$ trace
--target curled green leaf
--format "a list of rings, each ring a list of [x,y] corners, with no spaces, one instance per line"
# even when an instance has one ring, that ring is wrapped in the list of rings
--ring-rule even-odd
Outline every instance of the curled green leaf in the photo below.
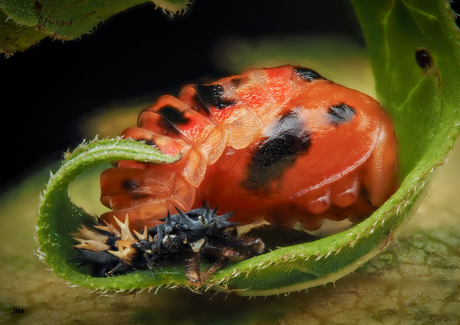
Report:
[[[68,193],[68,186],[80,174],[92,167],[103,162],[125,159],[153,163],[172,163],[181,157],[171,157],[160,152],[151,146],[136,141],[118,138],[114,139],[98,140],[81,144],[73,153],[66,153],[61,167],[56,173],[51,175],[39,206],[39,217],[37,225],[37,236],[40,244],[41,256],[49,266],[51,266],[56,274],[78,285],[102,288],[98,284],[93,283],[91,277],[85,275],[73,265],[66,262],[76,252],[72,249],[73,241],[68,232],[79,226],[83,221],[95,219],[84,210],[74,205],[70,200]],[[111,289],[118,288],[114,284]]]
[[[424,3],[417,1],[381,1],[377,3],[364,0],[354,0],[354,5],[367,41],[375,74],[378,93],[384,105],[393,117],[400,146],[401,185],[398,191],[370,217],[346,231],[310,243],[280,248],[268,253],[231,265],[213,274],[204,286],[220,291],[233,292],[243,295],[272,295],[300,290],[334,281],[351,272],[383,250],[396,236],[414,213],[425,193],[433,170],[443,162],[459,133],[460,127],[460,116],[458,106],[460,94],[456,89],[460,83],[460,37],[447,1]],[[93,278],[85,274],[85,269],[78,269],[66,262],[72,253],[72,240],[67,234],[89,215],[71,204],[67,195],[67,187],[71,179],[89,166],[88,162],[79,161],[72,168],[64,169],[68,158],[59,172],[60,177],[53,176],[41,204],[38,228],[40,245],[46,260],[58,275],[76,284],[102,290],[130,290],[165,286],[169,287],[188,286],[183,269],[172,266],[159,267],[155,272],[141,271],[109,278]],[[119,146],[105,147],[103,159],[98,156],[92,162],[106,161]],[[418,53],[426,53],[430,61],[421,61]],[[110,159],[136,159],[134,154]],[[83,148],[70,155],[78,160]],[[49,193],[54,193],[54,197],[49,199]]]

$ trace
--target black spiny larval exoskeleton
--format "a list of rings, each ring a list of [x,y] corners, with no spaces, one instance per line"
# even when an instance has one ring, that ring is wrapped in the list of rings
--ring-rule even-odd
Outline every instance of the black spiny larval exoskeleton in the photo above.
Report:
[[[237,237],[237,224],[227,221],[233,213],[218,215],[217,208],[213,210],[205,203],[204,207],[198,208],[185,213],[178,209],[178,214],[168,215],[162,219],[163,223],[155,227],[139,232],[130,230],[128,217],[123,223],[116,219],[119,229],[107,222],[103,223],[99,220],[98,224],[92,225],[81,225],[77,233],[71,235],[80,243],[74,246],[80,254],[70,259],[71,262],[92,266],[93,276],[105,276],[122,274],[142,269],[152,269],[173,260],[182,259],[185,263],[185,273],[190,283],[197,285],[203,284],[211,274],[223,266],[231,260],[262,253],[264,249],[264,244],[259,238]],[[200,271],[201,259],[213,264],[204,271]]]

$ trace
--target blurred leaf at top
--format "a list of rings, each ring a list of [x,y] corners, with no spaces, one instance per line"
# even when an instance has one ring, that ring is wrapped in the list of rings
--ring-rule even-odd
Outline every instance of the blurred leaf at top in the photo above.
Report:
[[[63,0],[59,1],[45,0],[1,0],[0,5],[0,53],[10,55],[17,51],[23,51],[48,36],[56,39],[69,40],[77,38],[90,32],[98,24],[114,15],[140,4],[151,2],[163,11],[171,14],[185,11],[189,0],[154,0],[150,1],[144,0]]]

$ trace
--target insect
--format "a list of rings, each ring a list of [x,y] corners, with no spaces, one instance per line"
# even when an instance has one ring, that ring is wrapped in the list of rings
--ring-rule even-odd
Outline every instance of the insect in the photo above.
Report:
[[[145,228],[141,233],[129,230],[129,218],[123,223],[117,221],[118,228],[111,224],[101,222],[97,225],[84,225],[72,236],[80,243],[74,246],[79,251],[79,255],[72,257],[69,262],[78,263],[80,267],[87,264],[93,267],[92,272],[97,276],[115,275],[127,273],[140,269],[152,269],[175,258],[181,258],[185,263],[185,273],[191,285],[202,285],[212,273],[226,264],[231,260],[262,253],[265,247],[263,242],[258,238],[244,237],[238,238],[236,224],[226,221],[233,213],[217,215],[217,209],[211,210],[208,204],[185,213],[178,209],[178,214],[167,215],[158,226],[149,229]],[[202,272],[200,265],[201,260],[214,262],[211,266]]]
[[[128,216],[132,229],[157,226],[168,212],[174,213],[176,206],[185,212],[200,207],[203,200],[223,212],[236,211],[231,221],[248,224],[262,217],[271,222],[291,226],[298,222],[307,230],[319,229],[324,218],[339,220],[348,218],[354,221],[366,217],[393,193],[397,185],[397,144],[391,120],[376,101],[363,93],[336,84],[310,69],[288,65],[274,68],[248,70],[240,75],[224,78],[209,84],[185,85],[177,98],[167,95],[161,96],[154,105],[140,113],[137,127],[129,128],[122,133],[124,137],[146,142],[171,155],[183,154],[177,163],[158,165],[121,160],[101,175],[101,202],[113,210],[101,216],[102,220],[115,224],[114,217],[122,221]]]
[[[170,95],[161,96],[153,106],[142,111],[138,118],[138,126],[126,129],[122,135],[155,146],[165,153],[173,155],[181,154],[181,159],[175,163],[157,165],[125,160],[115,162],[113,167],[104,171],[101,176],[101,202],[112,210],[102,215],[95,235],[82,228],[77,236],[81,253],[75,262],[103,265],[98,268],[103,273],[123,273],[126,269],[135,268],[137,256],[148,256],[141,264],[149,267],[169,253],[188,252],[186,259],[186,273],[189,281],[201,284],[208,275],[200,276],[198,255],[215,263],[209,274],[229,260],[223,252],[246,247],[256,255],[264,250],[257,239],[247,239],[241,243],[234,233],[228,238],[229,229],[239,224],[248,224],[263,218],[271,223],[291,227],[299,223],[305,230],[317,230],[325,219],[359,221],[367,216],[384,202],[397,189],[397,142],[391,120],[376,101],[361,92],[336,84],[308,68],[287,65],[282,67],[248,70],[240,75],[224,78],[211,83],[185,85],[177,98]],[[220,220],[219,213],[231,222],[210,233],[204,232],[216,218]],[[207,254],[208,248],[203,244],[196,250],[193,243],[199,241],[210,242],[218,253]],[[189,216],[195,222],[203,224],[205,228],[182,226]],[[98,244],[85,242],[101,235],[100,231],[105,231]],[[220,207],[211,213],[208,205]],[[212,242],[211,238],[221,238],[222,243]],[[171,217],[178,209],[179,217]],[[231,211],[236,211],[233,216],[226,215]],[[115,246],[106,244],[113,241]]]

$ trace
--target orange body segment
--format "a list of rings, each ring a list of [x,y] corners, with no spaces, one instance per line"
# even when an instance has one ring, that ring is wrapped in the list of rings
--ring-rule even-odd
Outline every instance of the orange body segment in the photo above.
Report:
[[[132,229],[141,229],[159,224],[168,211],[175,214],[175,207],[186,211],[201,206],[203,200],[223,212],[235,211],[234,221],[244,224],[264,218],[268,221],[292,226],[298,222],[308,230],[318,229],[324,218],[339,220],[347,218],[354,221],[365,217],[379,206],[397,189],[397,144],[391,120],[376,101],[364,94],[331,82],[312,70],[300,67],[284,66],[275,68],[249,70],[238,76],[227,77],[209,84],[186,85],[177,98],[168,95],[160,97],[154,105],[141,113],[138,120],[138,127],[126,129],[122,135],[154,145],[164,152],[173,155],[182,152],[182,157],[177,163],[157,165],[122,160],[114,167],[104,171],[101,177],[101,202],[113,210],[100,217],[111,222],[114,216],[123,221],[128,214]]]

